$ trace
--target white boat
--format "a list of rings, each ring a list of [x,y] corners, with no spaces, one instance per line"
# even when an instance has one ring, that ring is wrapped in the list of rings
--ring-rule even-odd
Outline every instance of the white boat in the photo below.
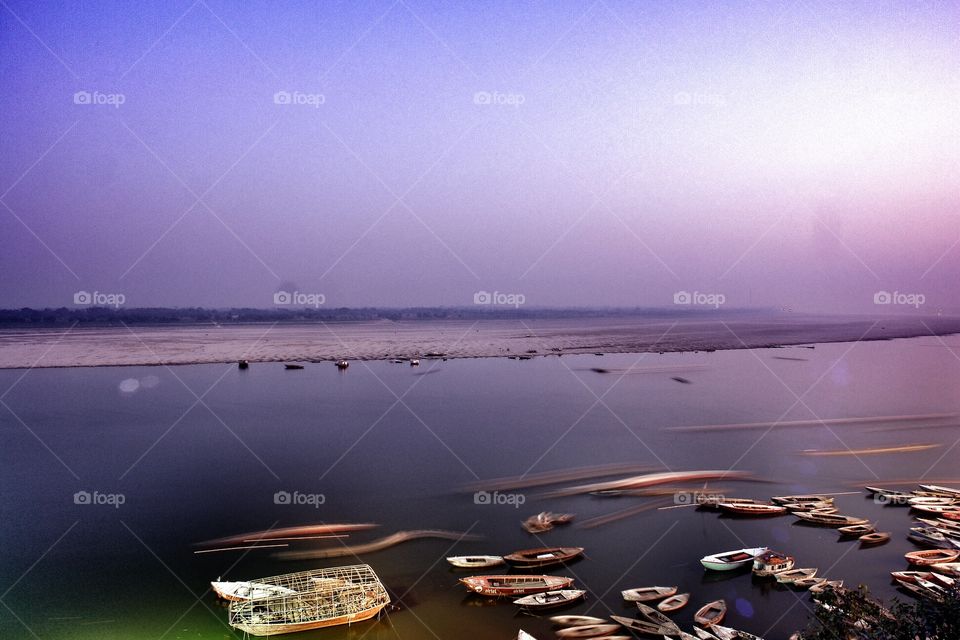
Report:
[[[783,584],[790,584],[801,578],[813,578],[817,573],[818,569],[814,568],[799,568],[778,572],[775,576],[776,581]]]
[[[556,634],[558,638],[586,638],[609,637],[610,634],[616,631],[620,628],[620,624],[606,623],[601,624],[574,626],[566,629],[558,630]]]
[[[528,633],[521,629],[518,633],[517,640],[536,640],[536,638]]]
[[[559,615],[550,617],[550,621],[557,625],[564,626],[587,626],[607,623],[607,619],[592,616],[578,615]]]
[[[500,556],[488,555],[475,555],[473,556],[457,556],[447,557],[446,559],[452,566],[460,568],[479,568],[490,567],[500,565],[505,563],[504,559]]]
[[[744,566],[753,562],[756,557],[769,550],[766,546],[757,548],[747,548],[719,553],[703,557],[700,561],[705,568],[710,570],[721,571],[732,570]]]
[[[651,586],[653,587],[642,587],[625,590],[621,592],[623,599],[629,602],[644,602],[662,599],[677,594],[678,587]]]
[[[583,598],[587,594],[585,590],[569,589],[571,590],[559,590],[543,592],[522,597],[514,600],[514,604],[527,609],[544,609],[567,605]]]
[[[228,601],[243,601],[296,594],[294,590],[284,587],[248,581],[213,581],[210,585],[218,597]]]

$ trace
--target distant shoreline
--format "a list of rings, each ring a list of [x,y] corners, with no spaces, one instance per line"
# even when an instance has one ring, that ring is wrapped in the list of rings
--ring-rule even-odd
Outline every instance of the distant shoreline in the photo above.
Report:
[[[106,366],[163,366],[232,363],[244,359],[254,363],[301,362],[331,362],[341,358],[356,361],[425,358],[539,357],[552,355],[708,351],[806,345],[821,343],[885,340],[960,333],[960,318],[905,316],[878,318],[834,316],[795,316],[791,314],[722,312],[717,314],[622,315],[569,318],[465,319],[291,323],[259,323],[224,325],[127,326],[59,328],[20,327],[0,329],[0,369],[99,367]]]

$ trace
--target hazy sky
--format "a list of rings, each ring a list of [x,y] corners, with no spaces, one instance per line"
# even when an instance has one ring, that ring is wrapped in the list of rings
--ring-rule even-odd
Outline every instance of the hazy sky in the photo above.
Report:
[[[925,311],[957,310],[960,219],[960,2],[637,2],[431,3],[414,0],[363,2],[29,2],[2,0],[0,9],[0,306],[71,306],[76,291],[124,294],[127,306],[272,306],[276,289],[323,294],[327,306],[468,305],[479,290],[524,294],[527,305],[670,306],[677,291],[724,294],[727,306],[785,306],[800,310],[875,311],[874,292],[923,293]]]

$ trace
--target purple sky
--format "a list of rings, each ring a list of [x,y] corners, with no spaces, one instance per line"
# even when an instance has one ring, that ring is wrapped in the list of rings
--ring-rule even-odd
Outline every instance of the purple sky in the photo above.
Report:
[[[912,311],[915,306],[874,306],[876,291],[924,294],[921,312],[959,312],[960,212],[960,3],[695,2],[475,3],[374,2],[306,3],[195,2],[38,3],[3,0],[0,4],[0,306],[71,306],[75,291],[122,293],[128,306],[271,306],[276,289],[324,294],[326,306],[469,305],[478,290],[522,293],[530,306],[670,306],[676,291],[722,293],[728,306],[776,306],[815,311]]]

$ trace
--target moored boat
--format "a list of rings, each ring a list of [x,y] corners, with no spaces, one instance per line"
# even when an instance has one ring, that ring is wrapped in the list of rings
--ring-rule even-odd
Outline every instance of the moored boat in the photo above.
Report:
[[[558,615],[550,617],[550,621],[557,625],[566,626],[592,626],[606,623],[607,619],[592,616],[580,615]]]
[[[800,589],[809,589],[820,584],[828,582],[826,579],[814,576],[811,577],[799,578],[790,583],[793,588]]]
[[[689,602],[690,597],[690,593],[681,593],[668,597],[659,603],[656,608],[661,612],[668,613],[679,610]]]
[[[753,563],[753,573],[760,577],[772,576],[779,572],[788,570],[793,568],[796,560],[791,556],[774,551],[767,551],[756,558]]]
[[[889,532],[872,532],[859,537],[860,546],[867,546],[883,544],[889,541],[891,536]]]
[[[694,621],[698,624],[704,627],[709,627],[720,623],[724,619],[727,609],[725,600],[721,599],[709,602],[700,608],[694,615]]]
[[[815,502],[832,504],[835,499],[831,496],[820,494],[809,494],[805,495],[799,495],[777,496],[771,497],[771,501],[777,504],[784,505],[788,503],[806,503]]]
[[[669,618],[658,610],[643,603],[636,603],[641,616],[650,622],[660,627],[662,635],[678,635],[680,630],[678,626]]]
[[[946,535],[937,528],[929,527],[911,527],[907,538],[917,543],[945,549],[953,549],[960,546],[954,539]]]
[[[286,364],[284,365],[286,370],[300,370],[304,369],[304,365],[296,364]]]
[[[796,569],[791,569],[779,572],[774,575],[778,583],[789,584],[800,578],[809,578],[814,577],[817,573],[818,569],[814,568],[800,568]]]
[[[832,503],[824,502],[802,502],[800,503],[786,503],[782,505],[790,512],[806,512],[815,511],[823,513],[835,513],[839,510]]]
[[[666,628],[660,625],[650,621],[613,615],[610,618],[628,629],[650,635],[676,635],[673,631],[676,625]]]
[[[919,485],[921,489],[932,492],[955,497],[960,499],[960,489],[946,487],[938,485],[924,484]]]
[[[679,589],[675,586],[666,587],[662,586],[653,586],[649,587],[641,587],[625,590],[621,592],[622,597],[625,601],[632,602],[645,602],[659,600],[676,594]]]
[[[585,596],[586,590],[559,590],[543,592],[522,597],[513,601],[514,604],[527,609],[544,609],[565,606],[581,599]]]
[[[349,363],[346,359],[341,359],[335,362],[336,366],[339,369],[345,369],[349,367]]]
[[[927,550],[913,551],[905,554],[906,560],[911,564],[918,566],[931,566],[936,564],[954,562],[960,555],[960,550],[936,549],[931,549]]]
[[[838,528],[840,527],[866,524],[870,521],[868,519],[832,513],[828,513],[817,511],[809,512],[794,512],[793,515],[813,524]]]
[[[809,591],[814,594],[820,594],[829,589],[839,590],[843,585],[843,580],[830,580],[822,579],[816,584],[809,587]]]
[[[960,562],[949,562],[947,563],[939,563],[929,566],[932,570],[949,576],[960,577]]]
[[[497,597],[526,595],[554,590],[563,590],[573,584],[573,578],[547,575],[487,575],[463,578],[459,580],[468,590],[480,595]]]
[[[505,563],[503,557],[491,555],[474,555],[472,556],[455,556],[447,557],[446,560],[455,567],[460,568],[483,568],[501,565]]]
[[[565,563],[582,555],[585,548],[579,547],[547,547],[522,550],[504,556],[504,560],[512,566],[520,568],[533,568]]]
[[[718,505],[721,511],[726,513],[744,516],[775,516],[787,514],[787,508],[780,505],[757,503],[739,503],[723,502]]]
[[[759,555],[769,550],[766,546],[757,548],[747,548],[720,553],[703,557],[700,561],[705,568],[710,570],[721,571],[732,570],[750,564]]]

